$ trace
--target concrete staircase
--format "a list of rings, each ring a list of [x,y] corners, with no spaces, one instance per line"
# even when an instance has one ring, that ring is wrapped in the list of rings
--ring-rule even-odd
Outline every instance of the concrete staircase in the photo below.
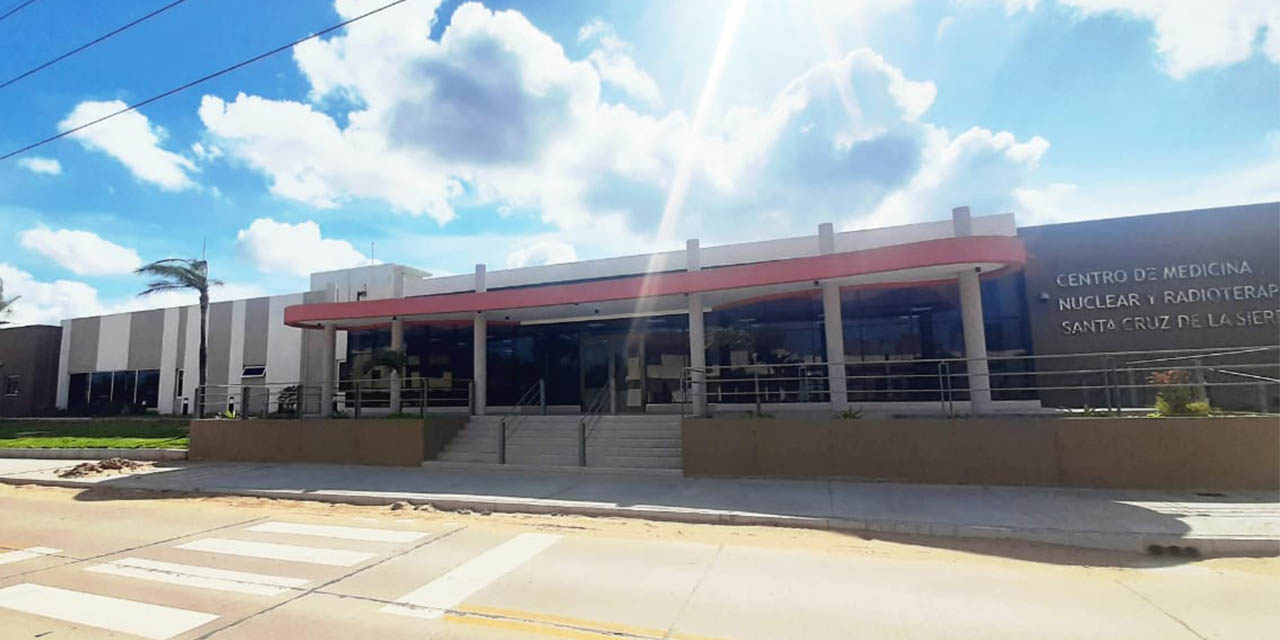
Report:
[[[681,470],[680,416],[675,415],[621,414],[599,416],[597,421],[589,430],[586,461],[589,468]],[[507,446],[507,464],[555,467],[577,467],[580,415],[528,415],[508,417]],[[497,463],[501,416],[473,416],[465,427],[446,447],[436,460],[448,463]]]

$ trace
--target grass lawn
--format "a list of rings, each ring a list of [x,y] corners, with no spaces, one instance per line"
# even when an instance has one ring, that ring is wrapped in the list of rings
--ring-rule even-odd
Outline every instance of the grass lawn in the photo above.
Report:
[[[0,448],[188,448],[188,420],[108,418],[79,421],[9,420],[0,419]]]

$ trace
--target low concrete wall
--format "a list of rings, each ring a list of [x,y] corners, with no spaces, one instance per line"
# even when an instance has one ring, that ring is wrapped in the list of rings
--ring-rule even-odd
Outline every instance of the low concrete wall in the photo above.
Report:
[[[72,459],[85,460],[104,459],[117,457],[140,461],[186,460],[188,451],[183,449],[109,448],[0,448],[0,458],[49,459]]]
[[[682,432],[684,472],[693,476],[838,477],[926,483],[1058,486],[1112,488],[1228,489],[1280,489],[1280,418],[1266,417],[1127,419],[1087,418],[869,419],[855,420],[778,418],[770,419],[730,418],[684,419]]]
[[[191,422],[189,459],[199,461],[297,462],[405,466],[419,466],[427,449],[426,427],[421,419],[301,419],[295,420],[195,420]],[[426,424],[436,422],[431,418]]]

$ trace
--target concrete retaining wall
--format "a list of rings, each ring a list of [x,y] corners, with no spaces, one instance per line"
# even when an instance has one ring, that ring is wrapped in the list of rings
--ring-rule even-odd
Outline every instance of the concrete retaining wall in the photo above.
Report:
[[[1114,488],[1224,489],[1280,489],[1280,418],[1264,417],[1128,419],[1088,418],[867,419],[857,420],[799,419],[781,417],[773,419],[728,418],[684,419],[682,433],[683,462],[686,476],[839,477],[925,483],[1027,485]]]
[[[433,418],[426,421],[415,419],[378,419],[220,420],[193,420],[190,431],[190,459],[200,461],[300,462],[400,466],[419,466],[440,439],[427,431],[455,428],[452,424],[457,418]]]

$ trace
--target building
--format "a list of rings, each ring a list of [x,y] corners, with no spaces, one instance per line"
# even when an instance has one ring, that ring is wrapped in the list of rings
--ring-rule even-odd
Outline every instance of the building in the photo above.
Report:
[[[830,410],[877,405],[909,407],[951,400],[965,411],[1091,404],[1141,398],[1117,376],[1044,385],[1045,371],[1074,371],[1070,354],[1166,350],[1259,348],[1257,362],[1274,363],[1280,328],[1280,202],[1018,229],[1013,214],[974,216],[958,208],[952,220],[840,233],[823,224],[815,235],[706,247],[691,239],[684,250],[505,270],[438,277],[398,265],[379,265],[313,274],[309,292],[212,304],[208,316],[208,407],[216,410],[321,413],[321,407],[395,409],[499,411],[536,396],[553,411],[671,412],[737,404]],[[70,320],[63,322],[57,391],[58,406],[79,413],[123,402],[172,414],[193,411],[199,308],[185,307]],[[384,347],[406,353],[404,380],[390,368],[366,366]]]
[[[18,327],[0,327],[0,417],[43,416],[54,413],[58,375],[57,359],[61,340],[61,328],[52,326],[35,325]]]

